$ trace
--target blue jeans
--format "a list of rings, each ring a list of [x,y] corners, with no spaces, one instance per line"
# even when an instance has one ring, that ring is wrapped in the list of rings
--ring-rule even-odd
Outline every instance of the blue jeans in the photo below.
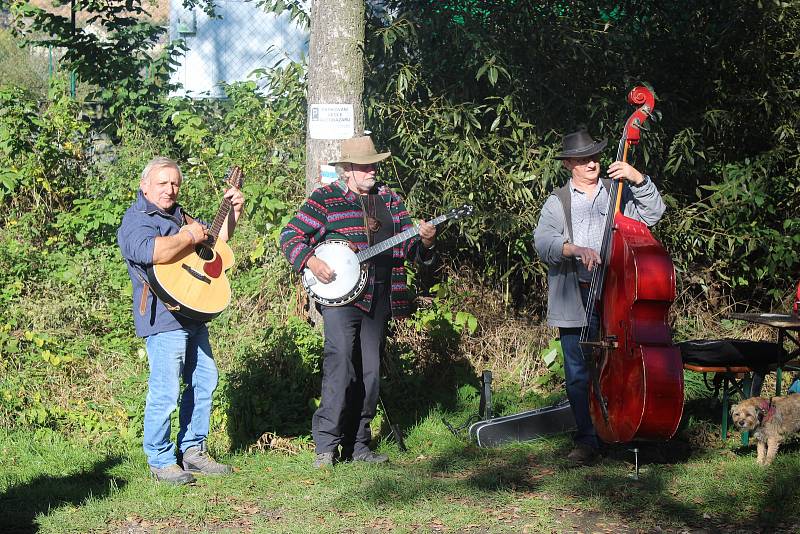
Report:
[[[590,377],[585,358],[590,356],[590,351],[584,352],[579,344],[581,328],[559,328],[559,332],[564,360],[564,364],[567,395],[576,421],[577,431],[573,441],[588,445],[596,449],[600,445],[591,418],[589,410],[589,383]],[[594,339],[598,333],[599,325],[599,316],[596,311],[592,314],[590,325],[589,340]],[[588,289],[581,288],[584,305],[588,298]]]
[[[145,410],[143,447],[149,463],[152,467],[161,468],[176,463],[175,445],[170,441],[171,427],[171,415],[177,407],[182,379],[185,385],[180,399],[179,428],[177,439],[178,448],[182,453],[190,447],[199,446],[205,441],[209,430],[212,396],[217,384],[218,372],[213,358],[205,323],[193,327],[159,333],[146,337],[146,343],[150,372]]]

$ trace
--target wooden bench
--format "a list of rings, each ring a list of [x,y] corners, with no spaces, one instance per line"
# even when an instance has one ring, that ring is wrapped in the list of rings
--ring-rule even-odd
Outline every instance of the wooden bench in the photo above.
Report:
[[[713,366],[684,363],[684,369],[703,374],[703,380],[706,387],[716,395],[721,389],[722,395],[722,403],[721,436],[723,440],[727,439],[730,396],[738,392],[744,398],[750,397],[752,384],[752,373],[756,372],[753,368],[742,366]],[[721,377],[721,385],[709,384],[708,373],[714,373],[716,377]],[[746,432],[742,434],[742,442],[746,445],[750,439]]]
[[[730,402],[730,397],[737,393],[743,398],[760,395],[764,378],[769,373],[777,369],[779,374],[785,364],[781,361],[785,356],[776,343],[728,339],[688,340],[678,344],[682,354],[684,370],[702,373],[705,386],[716,395],[721,391],[722,395],[722,411],[721,434],[722,440],[727,439]],[[747,444],[749,440],[748,433],[742,433],[742,444]],[[709,384],[708,373],[713,373],[715,380]]]

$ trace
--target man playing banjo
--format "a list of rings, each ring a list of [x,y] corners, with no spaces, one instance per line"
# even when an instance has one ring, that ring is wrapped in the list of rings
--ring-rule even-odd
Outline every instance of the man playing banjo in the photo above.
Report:
[[[407,316],[409,308],[404,262],[408,258],[431,264],[436,230],[434,225],[422,221],[419,225],[419,234],[397,244],[368,262],[366,284],[361,292],[346,299],[319,306],[324,322],[324,355],[321,402],[312,419],[312,431],[316,454],[313,467],[331,467],[338,461],[385,462],[388,458],[369,449],[371,438],[370,423],[375,415],[378,401],[380,355],[385,338],[388,319]],[[335,163],[339,180],[316,189],[282,231],[280,241],[282,250],[296,272],[311,271],[316,284],[335,284],[337,279],[353,273],[341,273],[315,254],[315,247],[329,240],[341,240],[355,250],[362,250],[413,227],[411,219],[401,199],[387,185],[376,182],[376,163],[389,157],[391,152],[377,153],[369,135],[342,140],[340,156]]]

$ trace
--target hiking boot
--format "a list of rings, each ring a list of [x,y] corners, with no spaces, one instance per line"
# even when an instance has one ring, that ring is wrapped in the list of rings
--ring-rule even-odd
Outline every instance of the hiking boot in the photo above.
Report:
[[[209,475],[222,475],[232,473],[232,468],[228,465],[222,464],[215,461],[206,451],[204,444],[200,446],[192,447],[186,450],[183,454],[182,463],[185,471],[193,473],[199,473]]]
[[[577,443],[575,447],[567,456],[567,459],[574,464],[584,466],[593,464],[598,460],[600,455],[598,450],[584,443]]]
[[[371,450],[366,450],[368,451],[353,454],[352,459],[353,462],[378,463],[383,463],[388,461],[388,455],[382,454],[378,454]]]
[[[318,469],[323,468],[332,468],[336,460],[336,455],[334,451],[327,452],[317,453],[315,459],[312,464],[314,468]]]
[[[157,481],[175,485],[182,485],[194,483],[196,480],[192,474],[182,469],[176,464],[172,464],[162,468],[157,468],[153,466],[150,466],[150,471],[151,473]]]

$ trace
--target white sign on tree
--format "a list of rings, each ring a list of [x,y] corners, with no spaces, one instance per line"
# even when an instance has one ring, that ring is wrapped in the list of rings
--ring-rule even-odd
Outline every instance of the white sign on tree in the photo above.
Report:
[[[354,109],[352,104],[311,104],[309,107],[309,134],[312,139],[348,139],[354,136]]]

